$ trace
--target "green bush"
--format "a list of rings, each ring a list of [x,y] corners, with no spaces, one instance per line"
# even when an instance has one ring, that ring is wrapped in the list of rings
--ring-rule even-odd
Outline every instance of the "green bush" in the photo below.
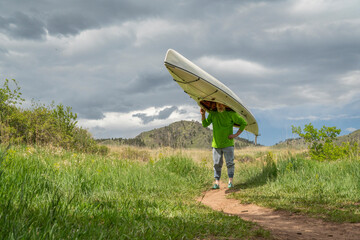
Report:
[[[33,101],[30,109],[22,109],[18,107],[25,100],[21,98],[20,88],[15,80],[10,81],[6,79],[3,85],[0,89],[0,143],[5,144],[19,144],[42,145],[50,145],[83,152],[107,154],[109,150],[104,146],[99,146],[92,137],[89,132],[77,126],[77,114],[72,112],[72,108],[63,106],[62,104],[56,105],[53,103],[48,106]],[[10,83],[14,85],[14,89],[10,88]]]
[[[312,159],[321,161],[328,160],[335,160],[342,159],[346,157],[352,157],[353,153],[359,151],[357,143],[342,143],[342,145],[336,145],[334,142],[335,138],[340,134],[341,130],[334,127],[328,127],[324,126],[319,130],[315,128],[311,123],[304,126],[304,133],[300,127],[292,126],[292,132],[299,135],[301,137],[309,144],[309,149],[310,155]]]

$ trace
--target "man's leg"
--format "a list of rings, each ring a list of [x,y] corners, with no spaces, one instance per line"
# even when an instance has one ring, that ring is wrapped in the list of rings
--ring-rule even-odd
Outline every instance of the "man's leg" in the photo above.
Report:
[[[223,163],[223,158],[222,149],[219,149],[213,148],[213,158],[214,166],[213,164],[214,170],[214,177],[217,185],[218,184],[219,186],[219,180],[221,176],[221,171]]]
[[[232,183],[234,174],[235,167],[234,158],[234,148],[233,146],[231,147],[224,148],[222,149],[225,157],[227,168],[228,175],[229,179],[229,183]]]

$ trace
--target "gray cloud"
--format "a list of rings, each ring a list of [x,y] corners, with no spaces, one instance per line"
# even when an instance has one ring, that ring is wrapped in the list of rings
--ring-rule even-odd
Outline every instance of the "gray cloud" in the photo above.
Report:
[[[134,114],[131,116],[140,118],[143,124],[146,124],[153,121],[158,119],[160,120],[167,119],[173,112],[178,110],[179,109],[175,106],[173,106],[171,107],[165,108],[165,109],[161,111],[157,114],[156,115],[148,116],[148,115],[144,113],[140,113]],[[181,112],[183,114],[185,113],[183,109]]]
[[[40,20],[35,17],[31,17],[25,14],[20,12],[16,12],[15,14],[8,18],[0,17],[0,29],[1,29],[11,36],[15,38],[26,39],[32,39],[36,40],[38,39],[42,39],[46,33],[44,23]]]
[[[49,34],[54,35],[76,35],[79,33],[83,30],[95,27],[96,25],[93,21],[93,20],[82,16],[78,13],[72,13],[68,14],[60,14],[55,16],[51,16],[49,20],[48,18],[47,24],[47,28],[49,32]]]
[[[153,91],[158,88],[164,88],[164,86],[168,85],[171,83],[169,80],[168,74],[164,71],[163,72],[151,73],[147,73],[139,75],[136,75],[134,79],[131,79],[127,85],[128,86],[122,87],[122,88],[124,92],[129,93],[147,93]]]
[[[21,5],[12,1],[3,1],[0,5],[0,14],[4,17],[0,17],[0,29],[6,30],[6,33],[15,38],[38,39],[43,38],[47,30],[50,35],[59,36],[67,36],[76,35],[85,30],[93,29],[130,20],[141,19],[147,16],[156,16],[158,12],[163,8],[156,5],[156,1],[148,2],[137,2],[125,0],[120,1],[112,0],[99,1],[93,0],[72,1],[65,0],[60,2],[54,1],[38,1],[38,5],[30,2],[22,2]]]

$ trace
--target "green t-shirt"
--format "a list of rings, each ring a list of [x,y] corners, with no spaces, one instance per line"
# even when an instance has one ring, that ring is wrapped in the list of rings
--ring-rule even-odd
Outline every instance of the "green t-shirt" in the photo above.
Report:
[[[223,148],[227,147],[234,146],[234,139],[230,139],[227,137],[233,133],[233,125],[236,124],[240,126],[239,129],[242,130],[247,126],[247,123],[238,113],[230,111],[219,112],[215,111],[211,111],[206,119],[202,123],[203,127],[207,127],[211,124],[213,124],[213,133],[212,148]]]

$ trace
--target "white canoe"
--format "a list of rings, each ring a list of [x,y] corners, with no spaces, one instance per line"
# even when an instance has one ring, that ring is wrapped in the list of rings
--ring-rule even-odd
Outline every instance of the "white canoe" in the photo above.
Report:
[[[212,110],[216,110],[215,102],[221,103],[227,106],[227,110],[237,112],[246,120],[248,124],[245,129],[247,131],[257,136],[259,135],[258,125],[256,120],[252,113],[243,105],[239,97],[225,85],[177,52],[175,50],[169,49],[167,52],[164,62],[166,67],[174,79],[187,94],[197,102],[199,106],[209,111]]]

